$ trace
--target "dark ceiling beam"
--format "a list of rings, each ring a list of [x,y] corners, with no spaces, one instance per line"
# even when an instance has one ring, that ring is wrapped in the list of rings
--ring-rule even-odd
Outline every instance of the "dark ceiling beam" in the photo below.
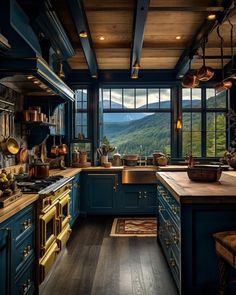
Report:
[[[78,35],[79,36],[82,48],[90,73],[93,78],[97,78],[98,74],[98,66],[96,57],[94,49],[92,45],[92,40],[89,28],[87,19],[84,8],[83,1],[81,0],[67,0],[75,27]],[[87,33],[87,37],[80,37],[80,32],[85,32]]]
[[[138,74],[139,69],[134,69],[133,67],[136,62],[140,65],[144,35],[145,26],[148,13],[149,5],[150,0],[137,0],[134,22],[133,41],[131,54],[130,61],[130,66],[131,76],[136,77]]]
[[[172,12],[220,12],[224,10],[224,7],[220,6],[192,6],[172,7],[160,7],[156,6],[158,7],[149,7],[149,11]],[[103,11],[107,12],[126,11],[132,11],[133,9],[130,5],[130,7],[123,8],[125,7],[89,7],[85,10],[90,11]]]
[[[177,78],[179,78],[186,73],[189,67],[190,59],[194,60],[196,51],[201,45],[205,37],[206,37],[216,28],[218,24],[222,24],[225,21],[235,13],[235,5],[234,0],[229,0],[226,4],[224,11],[219,14],[217,19],[214,21],[210,21],[206,19],[205,20],[196,33],[193,39],[192,40],[191,45],[187,48],[186,48],[180,57],[175,67],[176,72],[177,74]]]

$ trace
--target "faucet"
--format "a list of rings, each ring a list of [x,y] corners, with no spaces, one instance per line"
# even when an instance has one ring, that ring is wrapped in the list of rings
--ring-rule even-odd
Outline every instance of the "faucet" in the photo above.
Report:
[[[141,164],[142,152],[144,151],[143,146],[144,145],[140,145],[139,148],[139,166],[141,166]]]

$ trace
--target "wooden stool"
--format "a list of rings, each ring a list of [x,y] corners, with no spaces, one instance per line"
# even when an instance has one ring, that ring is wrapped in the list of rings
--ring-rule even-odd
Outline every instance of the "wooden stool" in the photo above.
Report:
[[[218,294],[223,295],[227,294],[227,291],[229,283],[230,270],[230,266],[235,269],[236,269],[236,231],[226,231],[224,232],[220,232],[213,235],[215,242],[216,253],[218,257],[218,261],[219,281],[219,290]]]

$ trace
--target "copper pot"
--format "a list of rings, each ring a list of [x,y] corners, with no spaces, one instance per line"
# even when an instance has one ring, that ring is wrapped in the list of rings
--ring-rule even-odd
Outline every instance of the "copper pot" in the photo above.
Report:
[[[49,176],[49,163],[36,163],[33,165],[34,169],[34,177],[37,178],[45,178]]]
[[[185,87],[190,88],[194,88],[198,86],[199,85],[199,81],[196,75],[190,74],[192,73],[187,73],[187,75],[186,73],[182,79],[182,86]]]
[[[37,120],[41,122],[45,121],[44,120],[44,114],[42,113],[38,113],[37,116]]]
[[[38,112],[35,110],[29,110],[30,120],[32,122],[37,122],[38,120]]]
[[[31,111],[27,110],[24,110],[23,115],[23,120],[27,122],[30,121],[30,113],[29,112]]]
[[[214,75],[214,71],[211,67],[203,65],[198,71],[196,77],[197,75],[198,80],[203,81],[209,81]]]

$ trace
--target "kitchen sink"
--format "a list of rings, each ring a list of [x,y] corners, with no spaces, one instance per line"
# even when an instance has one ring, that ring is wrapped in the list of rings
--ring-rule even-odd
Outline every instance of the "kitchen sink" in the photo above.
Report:
[[[158,168],[154,166],[133,166],[131,167],[125,167],[122,171],[122,184],[156,184],[157,180],[156,179],[156,173],[158,170]]]

